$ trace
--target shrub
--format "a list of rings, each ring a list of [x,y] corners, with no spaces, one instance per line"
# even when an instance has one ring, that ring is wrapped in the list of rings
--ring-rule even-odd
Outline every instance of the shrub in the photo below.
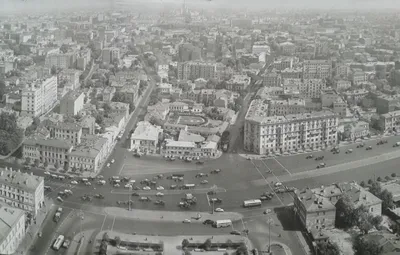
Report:
[[[395,178],[396,177],[396,173],[392,173],[391,176],[391,177]]]
[[[377,180],[379,182],[383,181],[382,180],[381,177],[378,177]]]

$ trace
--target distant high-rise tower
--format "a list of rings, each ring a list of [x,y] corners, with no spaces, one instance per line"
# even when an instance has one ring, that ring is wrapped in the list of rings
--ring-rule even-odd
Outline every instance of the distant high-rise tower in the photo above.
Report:
[[[185,16],[187,12],[186,1],[187,0],[183,0],[183,2],[181,10],[181,15],[184,16]]]

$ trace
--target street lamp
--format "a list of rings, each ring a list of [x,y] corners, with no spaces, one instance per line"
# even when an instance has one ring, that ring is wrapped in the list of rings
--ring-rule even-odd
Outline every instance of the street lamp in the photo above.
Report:
[[[131,211],[131,200],[132,190],[132,186],[129,186],[129,194],[128,207],[128,211]]]

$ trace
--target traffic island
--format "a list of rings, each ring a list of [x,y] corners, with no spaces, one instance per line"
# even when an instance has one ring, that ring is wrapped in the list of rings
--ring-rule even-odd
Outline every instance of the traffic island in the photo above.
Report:
[[[130,210],[122,208],[114,207],[107,207],[103,209],[106,214],[114,216],[123,218],[127,218],[144,221],[159,222],[182,222],[188,219],[192,223],[203,223],[203,221],[208,219],[213,221],[222,220],[231,220],[232,222],[240,220],[244,217],[242,214],[234,212],[221,212],[217,213],[203,212],[189,212],[185,211],[180,212],[172,211],[157,211],[134,209]]]
[[[243,236],[222,235],[212,236],[174,236],[176,237],[158,236],[134,235],[121,233],[113,231],[102,231],[95,237],[95,246],[98,247],[98,255],[106,254],[110,255],[117,254],[135,254],[139,252],[142,254],[161,255],[193,254],[215,254],[219,255],[228,254],[250,254],[249,252],[253,246],[249,239]]]

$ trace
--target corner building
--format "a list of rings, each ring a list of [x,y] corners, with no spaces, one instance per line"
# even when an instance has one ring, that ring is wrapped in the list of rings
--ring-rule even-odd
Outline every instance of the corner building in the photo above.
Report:
[[[248,151],[262,155],[267,154],[277,154],[297,152],[325,148],[337,145],[337,132],[339,120],[335,113],[328,111],[309,113],[291,114],[284,116],[268,116],[268,104],[261,100],[253,100],[246,115],[244,131],[244,149]]]

